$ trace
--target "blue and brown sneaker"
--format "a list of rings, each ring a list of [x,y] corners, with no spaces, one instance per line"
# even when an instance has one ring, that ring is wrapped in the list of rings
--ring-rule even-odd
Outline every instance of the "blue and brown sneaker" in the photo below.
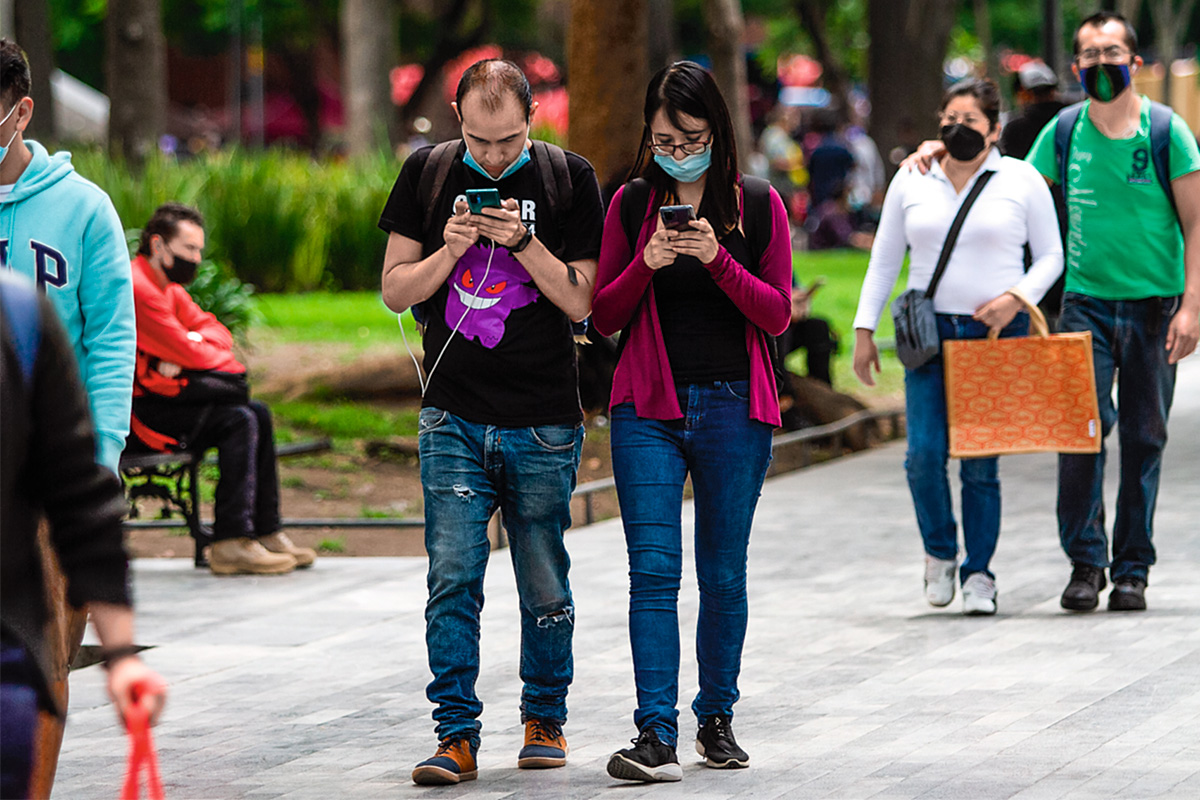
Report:
[[[565,765],[569,749],[560,724],[554,721],[536,718],[526,720],[524,745],[519,754],[517,766],[523,769],[538,769],[560,767]]]
[[[472,745],[469,740],[465,739],[445,739],[440,743],[434,756],[418,764],[414,769],[412,775],[413,782],[420,785],[449,785],[477,779],[476,755],[477,747]]]

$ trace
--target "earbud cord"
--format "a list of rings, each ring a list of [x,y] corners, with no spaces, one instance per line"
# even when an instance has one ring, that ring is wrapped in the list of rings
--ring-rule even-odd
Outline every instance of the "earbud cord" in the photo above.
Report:
[[[465,304],[466,308],[453,328],[445,343],[427,376],[422,377],[422,368],[407,340],[402,319],[398,314],[398,321],[404,345],[416,368],[422,398],[424,396],[431,382],[433,376],[453,337],[458,331],[466,316],[473,307],[471,304]],[[478,282],[471,300],[477,300],[480,291],[486,286],[496,246],[492,240],[487,263],[483,277]]]

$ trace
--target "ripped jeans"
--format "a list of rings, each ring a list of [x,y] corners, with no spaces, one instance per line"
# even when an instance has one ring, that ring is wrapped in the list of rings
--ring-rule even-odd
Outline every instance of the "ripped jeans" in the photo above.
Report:
[[[422,408],[419,420],[419,450],[425,509],[425,544],[429,557],[426,639],[432,679],[426,697],[437,706],[433,713],[438,740],[466,738],[478,746],[482,705],[474,690],[479,671],[480,614],[484,603],[484,576],[490,553],[486,526],[498,507],[508,535],[520,603],[521,629],[520,676],[524,684],[521,705],[522,719],[539,718],[563,722],[566,718],[566,694],[573,677],[572,639],[575,613],[568,579],[569,561],[562,535],[571,524],[570,507],[582,447],[583,427],[578,424],[509,428],[470,422],[438,408]]]

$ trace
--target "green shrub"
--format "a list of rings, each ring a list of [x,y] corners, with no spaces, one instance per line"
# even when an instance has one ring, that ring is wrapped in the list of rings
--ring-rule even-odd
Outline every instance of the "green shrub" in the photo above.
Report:
[[[377,289],[387,237],[376,225],[400,165],[386,155],[350,162],[317,162],[304,155],[280,151],[255,153],[233,150],[185,161],[160,156],[150,159],[138,174],[97,150],[74,153],[75,169],[107,191],[126,227],[141,227],[159,205],[171,199],[197,207],[206,218],[207,257],[263,291],[330,289]]]

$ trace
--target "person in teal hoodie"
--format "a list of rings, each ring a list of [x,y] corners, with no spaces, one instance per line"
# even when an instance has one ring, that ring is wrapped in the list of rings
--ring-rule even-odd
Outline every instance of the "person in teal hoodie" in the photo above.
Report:
[[[75,172],[67,151],[50,155],[42,145],[22,138],[33,114],[28,61],[19,46],[0,38],[0,266],[27,275],[47,294],[66,328],[76,356],[89,401],[96,433],[96,461],[116,472],[129,429],[136,348],[136,331],[130,262],[121,222],[108,196],[101,189]]]

